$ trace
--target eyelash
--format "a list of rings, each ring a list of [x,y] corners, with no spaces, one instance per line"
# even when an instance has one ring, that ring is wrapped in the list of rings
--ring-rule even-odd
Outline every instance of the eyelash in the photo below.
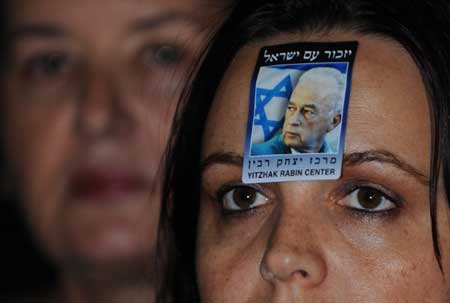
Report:
[[[186,49],[183,47],[175,43],[156,43],[145,45],[141,51],[141,55],[142,61],[147,67],[157,66],[165,68],[170,68],[179,64],[183,61],[186,54]],[[173,57],[168,59],[163,57],[164,53],[165,52]]]
[[[399,208],[403,206],[403,199],[397,194],[388,190],[381,186],[362,181],[352,181],[340,185],[335,191],[333,195],[338,197],[338,199],[333,199],[337,205],[343,207],[354,215],[360,217],[374,218],[387,216],[394,212]],[[261,186],[254,184],[244,184],[238,182],[234,183],[229,183],[224,185],[217,191],[216,200],[219,204],[224,215],[243,215],[241,214],[251,215],[261,207],[270,202],[270,199]],[[225,206],[225,198],[239,188],[246,188],[254,190],[257,195],[262,195],[267,202],[263,204],[255,202],[250,205],[256,204],[258,205],[240,209],[227,209]],[[368,208],[364,208],[358,200],[357,203],[362,207],[354,207],[340,203],[348,199],[349,201],[356,192],[362,190],[366,190],[371,193],[381,195],[382,202],[374,208],[380,208],[380,205],[385,205],[391,203],[392,207],[380,210],[369,210]],[[232,202],[237,205],[236,201]]]
[[[357,180],[352,180],[339,186],[336,191],[336,195],[339,199],[335,199],[336,203],[337,204],[348,209],[350,212],[356,216],[361,217],[375,218],[376,217],[384,217],[394,213],[400,208],[403,207],[404,201],[402,197],[394,192],[380,185],[365,181]],[[364,189],[375,192],[381,195],[386,200],[393,204],[393,207],[388,209],[376,210],[372,211],[362,208],[357,208],[344,205],[339,203],[346,199],[350,199],[353,194],[357,191]]]
[[[266,201],[270,200],[264,192],[264,189],[260,186],[256,184],[245,184],[238,182],[232,182],[224,185],[217,191],[216,196],[216,200],[221,208],[223,215],[227,216],[228,215],[251,215],[257,211],[262,205],[257,206],[244,209],[235,210],[227,209],[225,207],[225,203],[224,198],[225,200],[226,195],[230,194],[234,190],[245,188],[254,190],[256,194],[262,195],[266,200]]]
[[[40,52],[35,54],[31,56],[24,62],[23,67],[24,72],[26,76],[30,78],[33,77],[52,77],[59,74],[71,64],[70,60],[70,56],[64,52],[60,51],[48,51],[46,52]],[[54,71],[52,70],[48,70],[49,67],[51,69],[55,67],[58,68]],[[58,66],[49,66],[52,64],[56,64]]]

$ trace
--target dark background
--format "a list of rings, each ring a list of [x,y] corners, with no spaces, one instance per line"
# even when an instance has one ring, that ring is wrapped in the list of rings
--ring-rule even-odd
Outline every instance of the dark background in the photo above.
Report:
[[[18,199],[13,197],[3,195],[1,198],[0,225],[0,237],[2,245],[0,251],[0,266],[2,281],[0,284],[0,301],[3,302],[2,299],[21,296],[27,293],[40,292],[51,288],[55,280],[55,272],[52,266],[49,262],[39,251],[30,235],[27,224],[24,221],[20,212]]]

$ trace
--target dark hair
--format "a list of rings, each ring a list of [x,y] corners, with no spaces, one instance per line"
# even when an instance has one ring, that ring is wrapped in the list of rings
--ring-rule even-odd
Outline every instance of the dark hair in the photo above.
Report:
[[[0,301],[10,301],[29,294],[49,289],[56,284],[56,271],[51,261],[38,247],[35,240],[31,235],[30,230],[30,226],[25,222],[20,205],[21,199],[20,194],[15,190],[11,190],[10,185],[12,177],[9,173],[9,167],[4,152],[4,146],[0,146],[0,203],[2,207],[2,211],[0,214],[0,221],[2,224],[2,230],[0,236],[5,244],[0,254],[0,266],[5,277],[7,277],[0,287]],[[8,53],[9,49],[8,36],[8,28],[11,16],[11,1],[0,1],[0,94],[4,99],[4,79],[8,65]],[[0,124],[3,126],[5,111],[0,111]],[[4,134],[0,133],[0,144],[4,144]],[[27,272],[27,274],[16,277],[16,272]],[[0,98],[0,103],[3,107],[4,100]]]
[[[258,0],[237,2],[232,13],[212,40],[189,90],[186,90],[185,97],[180,104],[176,116],[166,164],[166,177],[163,196],[168,200],[163,202],[162,222],[171,226],[177,260],[173,266],[177,275],[172,279],[175,302],[199,302],[195,274],[195,244],[200,195],[200,159],[203,133],[207,116],[220,82],[231,61],[242,47],[250,42],[264,39],[282,33],[329,33],[337,30],[362,34],[379,36],[396,41],[402,45],[414,60],[421,74],[428,96],[432,129],[429,190],[430,211],[435,254],[440,267],[440,252],[436,222],[436,191],[440,169],[443,169],[445,188],[448,197],[450,193],[450,162],[449,121],[450,103],[448,99],[450,92],[450,38],[449,5],[446,0],[308,0]]]

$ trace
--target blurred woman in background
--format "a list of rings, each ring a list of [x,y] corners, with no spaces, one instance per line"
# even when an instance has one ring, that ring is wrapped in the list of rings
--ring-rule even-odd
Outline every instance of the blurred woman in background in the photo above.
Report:
[[[20,0],[2,4],[7,15],[4,63],[2,70],[2,144],[5,169],[3,173],[19,196],[20,204],[31,232],[39,248],[56,268],[59,284],[41,298],[32,294],[26,296],[47,302],[153,302],[164,274],[164,254],[157,258],[157,239],[160,203],[160,161],[179,91],[210,26],[222,12],[222,3],[197,0],[98,1]]]

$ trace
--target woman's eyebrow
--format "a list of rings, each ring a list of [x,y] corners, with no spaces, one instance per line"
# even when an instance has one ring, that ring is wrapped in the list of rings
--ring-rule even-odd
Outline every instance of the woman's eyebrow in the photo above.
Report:
[[[216,164],[225,164],[232,165],[240,167],[242,167],[243,161],[243,156],[237,153],[231,152],[214,152],[201,161],[200,167],[202,173],[209,167]]]
[[[19,26],[14,29],[8,33],[8,37],[11,42],[15,42],[21,40],[29,38],[48,38],[46,39],[62,38],[68,36],[68,32],[64,29],[56,24],[46,23],[38,23],[34,24],[30,24]]]
[[[69,32],[60,25],[56,23],[42,23],[37,23],[27,24],[18,26],[8,33],[8,37],[12,41],[22,40],[28,38],[61,38],[69,35]],[[188,22],[196,26],[196,19],[188,14],[175,12],[166,12],[168,13],[163,13],[153,16],[141,18],[134,22],[130,27],[131,27],[130,31],[145,31],[145,30],[157,28],[169,23],[182,22]]]
[[[171,24],[179,22],[182,23],[188,23],[196,27],[198,21],[192,16],[186,13],[176,12],[165,12],[152,16],[144,17],[134,21],[130,27],[130,32],[140,32],[148,30],[152,30],[156,28],[162,27],[168,24]]]
[[[421,183],[427,186],[429,185],[429,178],[422,173],[417,169],[411,165],[406,162],[401,160],[394,154],[386,150],[366,150],[368,151],[355,152],[344,154],[343,166],[349,166],[358,165],[363,163],[372,162],[388,163],[396,167],[412,176],[416,179]]]
[[[411,175],[421,183],[427,186],[429,185],[429,178],[414,167],[406,162],[401,160],[394,154],[386,150],[366,150],[366,151],[347,153],[349,154],[344,154],[343,166],[351,166],[358,165],[369,162],[377,162],[390,164]],[[242,167],[243,161],[243,155],[233,152],[214,152],[201,161],[201,169],[202,173],[209,167],[216,164],[225,164]]]

